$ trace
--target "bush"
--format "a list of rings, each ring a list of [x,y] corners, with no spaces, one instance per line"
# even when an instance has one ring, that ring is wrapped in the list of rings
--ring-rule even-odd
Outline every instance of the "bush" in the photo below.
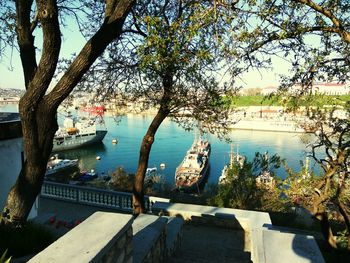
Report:
[[[41,251],[51,244],[55,239],[54,235],[47,229],[43,226],[29,222],[20,228],[14,228],[9,226],[3,225],[0,226],[0,251],[6,251],[7,249],[7,254],[13,257],[21,257],[26,255],[35,254]]]
[[[7,259],[6,258],[7,250],[5,250],[5,251],[0,258],[0,263],[9,263],[11,259],[11,257]]]

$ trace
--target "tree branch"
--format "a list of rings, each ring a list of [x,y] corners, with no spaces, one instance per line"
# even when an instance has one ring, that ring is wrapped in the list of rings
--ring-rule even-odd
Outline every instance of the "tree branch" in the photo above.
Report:
[[[341,21],[329,10],[325,8],[311,0],[293,0],[295,1],[308,6],[317,12],[329,18],[335,27],[337,32],[342,38],[345,42],[350,43],[350,33],[344,29],[344,26],[343,26]]]
[[[17,27],[16,29],[17,33],[17,37],[20,50],[20,54],[24,75],[26,89],[28,89],[28,86],[33,77],[37,67],[37,64],[35,55],[34,36],[32,35],[31,28],[30,17],[31,7],[33,3],[33,0],[17,0],[16,3],[16,13]]]
[[[54,105],[57,108],[62,101],[66,98],[94,62],[103,52],[108,45],[109,44],[122,33],[122,27],[125,20],[135,2],[134,0],[120,0],[114,10],[113,14],[111,13],[108,15],[109,19],[104,22],[101,27],[86,44],[54,88],[51,93],[46,96],[48,101]]]

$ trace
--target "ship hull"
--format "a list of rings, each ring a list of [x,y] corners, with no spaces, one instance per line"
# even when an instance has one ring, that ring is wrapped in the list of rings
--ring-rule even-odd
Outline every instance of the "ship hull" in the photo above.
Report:
[[[58,151],[68,150],[82,147],[88,145],[96,143],[100,143],[104,138],[107,132],[106,130],[97,130],[96,133],[90,134],[75,135],[62,137],[55,137],[53,143],[53,150],[51,150],[55,152]]]
[[[198,175],[198,180],[194,181],[191,185],[178,184],[177,182],[176,186],[180,191],[187,192],[198,192],[201,187],[206,179],[208,177],[210,164],[208,162],[203,169],[200,174],[201,176],[199,177]]]
[[[199,192],[199,188],[204,182],[208,175],[210,166],[209,161],[211,150],[211,144],[207,141],[199,140],[194,142],[190,149],[188,150],[186,155],[182,162],[177,168],[175,174],[175,184],[177,188],[181,191],[188,192]]]

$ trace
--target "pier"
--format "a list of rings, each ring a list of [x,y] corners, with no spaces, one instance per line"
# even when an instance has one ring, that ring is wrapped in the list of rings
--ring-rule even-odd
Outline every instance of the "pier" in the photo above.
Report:
[[[0,98],[0,105],[5,105],[14,104],[18,104],[20,99],[18,98]]]

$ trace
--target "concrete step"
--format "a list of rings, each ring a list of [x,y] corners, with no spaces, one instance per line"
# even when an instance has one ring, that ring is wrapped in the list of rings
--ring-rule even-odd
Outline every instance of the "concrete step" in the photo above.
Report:
[[[180,217],[167,217],[168,219],[167,225],[166,246],[166,251],[167,257],[171,257],[178,249],[181,245],[181,241],[183,233],[184,218]]]
[[[283,259],[288,259],[288,262],[299,263],[323,263],[325,262],[317,244],[313,236],[302,235],[300,234],[284,233],[274,230],[262,230],[263,243],[263,247],[265,256],[265,262],[272,263],[279,263]]]
[[[251,263],[251,255],[249,251],[245,251],[244,236],[244,232],[239,230],[227,229],[220,227],[201,225],[197,225],[185,224],[183,227],[183,237],[181,241],[181,246],[172,257],[168,258],[166,262],[173,263],[188,263],[192,262],[199,263],[209,263],[213,262],[228,263],[234,262],[241,263]]]
[[[152,215],[144,214],[140,214],[134,221],[132,225],[133,231],[133,263],[149,262],[153,262],[164,261],[166,256],[165,252],[166,234],[166,227],[168,219],[165,217],[161,217]]]

